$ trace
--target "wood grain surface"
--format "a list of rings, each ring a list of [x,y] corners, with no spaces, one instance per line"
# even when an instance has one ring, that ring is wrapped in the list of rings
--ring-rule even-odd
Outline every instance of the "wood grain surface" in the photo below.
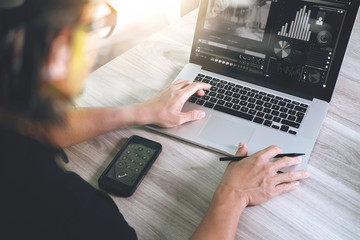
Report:
[[[360,68],[360,19],[358,18],[351,38],[331,104],[310,159],[308,169],[312,176],[301,183],[298,189],[290,193],[284,194],[261,205],[246,208],[239,222],[236,239],[360,239]],[[142,126],[114,131],[66,149],[70,162],[63,167],[76,172],[96,188],[99,177],[128,137],[135,134],[160,142],[163,146],[163,151],[133,196],[129,198],[112,197],[129,224],[137,231],[139,239],[188,239],[194,231],[201,220],[211,200],[213,194],[221,178],[227,163],[219,162],[219,154],[151,131]],[[77,101],[78,106],[104,106],[125,105],[146,100],[162,88],[170,84],[184,65],[188,62],[195,25],[197,12],[193,11],[177,22],[97,70],[90,75],[83,94]]]

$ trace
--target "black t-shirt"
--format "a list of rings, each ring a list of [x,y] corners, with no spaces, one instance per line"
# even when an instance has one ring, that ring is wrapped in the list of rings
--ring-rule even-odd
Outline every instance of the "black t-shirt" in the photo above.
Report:
[[[64,239],[68,240],[73,239],[79,240],[84,239],[137,239],[134,229],[129,226],[110,197],[105,193],[94,188],[75,173],[62,170],[56,163],[54,158],[58,150],[34,140],[11,131],[0,128],[0,239]]]

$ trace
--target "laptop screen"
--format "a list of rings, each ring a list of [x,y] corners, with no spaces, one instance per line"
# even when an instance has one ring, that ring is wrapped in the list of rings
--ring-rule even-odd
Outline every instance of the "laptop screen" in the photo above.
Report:
[[[202,65],[204,69],[278,90],[310,99],[314,97],[330,101],[353,25],[359,4],[358,0],[303,1],[297,0],[203,0],[201,4],[190,61]]]

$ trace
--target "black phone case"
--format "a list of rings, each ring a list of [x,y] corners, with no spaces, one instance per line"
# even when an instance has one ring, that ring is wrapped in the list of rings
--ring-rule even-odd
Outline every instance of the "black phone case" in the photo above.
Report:
[[[132,195],[135,191],[161,152],[163,146],[159,143],[136,135],[132,135],[134,136],[130,137],[111,162],[99,178],[98,183],[100,188],[112,194],[123,197],[128,197]],[[123,183],[115,180],[107,176],[107,174],[111,169],[118,159],[129,145],[137,143],[155,150],[154,154],[153,154],[137,177],[134,183],[130,186]]]

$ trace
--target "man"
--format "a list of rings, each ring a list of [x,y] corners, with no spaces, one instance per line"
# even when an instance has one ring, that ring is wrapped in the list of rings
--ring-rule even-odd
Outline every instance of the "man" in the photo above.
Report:
[[[95,53],[88,54],[87,46],[96,46],[99,40],[99,31],[111,24],[111,15],[115,13],[109,6],[99,3],[89,3],[85,0],[0,0],[0,137],[1,141],[0,154],[1,209],[0,232],[6,239],[136,239],[136,233],[127,223],[110,197],[105,193],[93,188],[76,174],[62,171],[53,160],[59,152],[59,147],[66,147],[116,129],[145,124],[155,124],[165,127],[170,127],[203,118],[204,112],[197,110],[181,112],[184,102],[193,94],[203,95],[210,85],[179,80],[146,102],[123,107],[74,108],[69,105],[69,100],[81,92],[83,82],[89,72]],[[280,169],[300,163],[301,158],[281,158],[273,162],[268,161],[282,151],[277,146],[271,146],[239,162],[230,163],[218,188],[215,193],[211,204],[202,222],[191,239],[234,239],[240,215],[246,206],[259,204],[275,196],[295,189],[301,180],[308,177],[308,171],[301,171],[276,174]],[[241,142],[237,155],[247,155],[247,149],[245,144]]]

